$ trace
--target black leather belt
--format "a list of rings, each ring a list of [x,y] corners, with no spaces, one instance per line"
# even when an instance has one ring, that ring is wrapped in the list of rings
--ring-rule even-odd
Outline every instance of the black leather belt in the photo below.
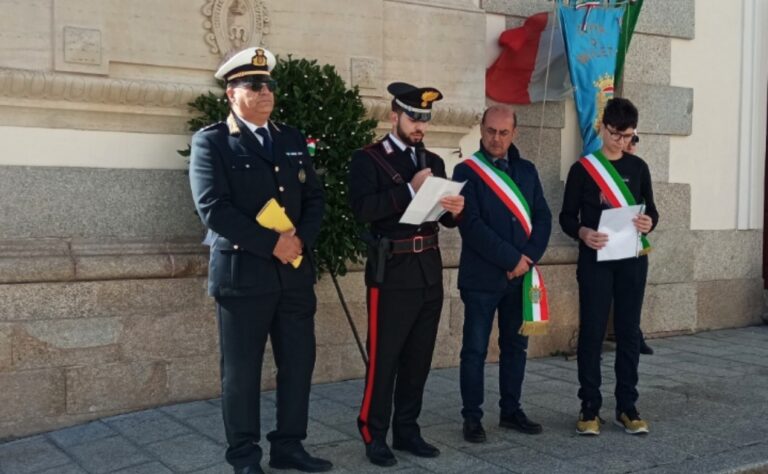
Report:
[[[396,240],[391,240],[391,254],[416,253],[420,253],[426,250],[438,248],[438,235],[436,234],[426,236],[416,236],[410,239]]]

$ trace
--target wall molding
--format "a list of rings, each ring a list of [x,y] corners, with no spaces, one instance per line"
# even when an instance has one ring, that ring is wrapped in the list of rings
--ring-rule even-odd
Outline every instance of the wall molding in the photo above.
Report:
[[[188,103],[200,95],[215,88],[211,86],[125,79],[117,79],[55,72],[0,68],[0,97],[7,97],[17,99],[30,99],[36,101],[58,101],[76,103],[150,107],[180,109],[188,109]]]
[[[188,104],[200,95],[211,91],[215,92],[219,89],[214,85],[167,83],[169,82],[109,78],[67,73],[0,68],[0,112],[5,108],[68,110],[82,114],[109,114],[136,115],[138,119],[148,116],[165,116],[171,118],[171,122],[156,129],[150,129],[138,122],[117,123],[106,120],[84,121],[83,129],[102,130],[136,131],[153,133],[180,133],[191,115]],[[442,104],[433,112],[433,125],[470,128],[478,122],[483,108],[460,105]],[[387,121],[391,103],[386,99],[362,98],[369,117],[381,121]],[[0,124],[57,128],[63,123],[68,127],[78,127],[69,120],[63,121],[59,119],[39,117],[43,122],[35,124],[35,119],[18,121],[0,120]]]

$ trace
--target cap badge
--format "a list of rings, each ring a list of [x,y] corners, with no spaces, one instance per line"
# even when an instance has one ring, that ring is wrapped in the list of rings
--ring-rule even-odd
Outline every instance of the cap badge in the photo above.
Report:
[[[439,97],[439,93],[435,91],[426,91],[422,93],[421,98],[422,101],[421,104],[422,107],[427,107],[429,103],[435,100]]]
[[[264,67],[267,63],[267,58],[263,49],[259,48],[255,50],[255,54],[252,59],[252,65],[257,66]]]

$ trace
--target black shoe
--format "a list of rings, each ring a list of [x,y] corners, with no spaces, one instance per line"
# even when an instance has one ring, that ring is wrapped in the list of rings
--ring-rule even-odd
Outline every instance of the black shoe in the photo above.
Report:
[[[397,459],[384,440],[375,439],[369,444],[367,444],[365,449],[366,455],[373,464],[384,467],[388,467],[397,464]]]
[[[286,454],[275,454],[270,456],[269,466],[276,469],[294,469],[305,472],[323,472],[331,470],[333,466],[331,462],[324,459],[313,457],[304,449],[300,449]]]
[[[484,429],[480,421],[472,419],[465,419],[463,426],[463,436],[466,441],[473,443],[481,443],[486,441],[486,434]]]
[[[642,339],[640,344],[640,348],[639,350],[640,354],[647,355],[653,355],[654,351],[651,347],[647,345],[646,340]]]
[[[264,474],[264,472],[258,463],[241,468],[235,468],[234,471],[235,474]]]
[[[541,425],[530,420],[525,414],[522,409],[519,409],[509,416],[502,416],[499,425],[501,427],[513,429],[526,434],[540,434],[543,430]]]
[[[432,458],[439,456],[440,450],[436,447],[428,443],[419,435],[415,437],[407,440],[394,438],[393,441],[393,449],[407,451],[419,457]]]

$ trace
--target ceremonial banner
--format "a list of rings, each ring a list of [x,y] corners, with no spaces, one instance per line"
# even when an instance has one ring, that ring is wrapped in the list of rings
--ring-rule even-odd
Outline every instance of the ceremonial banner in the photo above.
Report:
[[[633,33],[638,19],[643,2],[643,0],[631,0],[627,6],[621,23],[619,44],[615,77],[615,82],[617,89],[623,86],[623,73],[626,55],[628,51]]]
[[[511,104],[526,104],[548,100],[563,100],[571,88],[561,28],[552,13],[542,12],[527,18],[522,26],[504,31],[499,38],[498,43],[502,50],[499,56],[486,72],[486,96],[496,101]]]
[[[607,101],[614,96],[614,78],[618,48],[620,24],[624,11],[624,5],[616,6],[597,1],[580,2],[572,1],[566,6],[562,0],[557,0],[557,7],[566,47],[566,51],[581,135],[584,143],[583,154],[588,154],[599,149],[602,145],[598,132],[602,119],[602,112]]]

